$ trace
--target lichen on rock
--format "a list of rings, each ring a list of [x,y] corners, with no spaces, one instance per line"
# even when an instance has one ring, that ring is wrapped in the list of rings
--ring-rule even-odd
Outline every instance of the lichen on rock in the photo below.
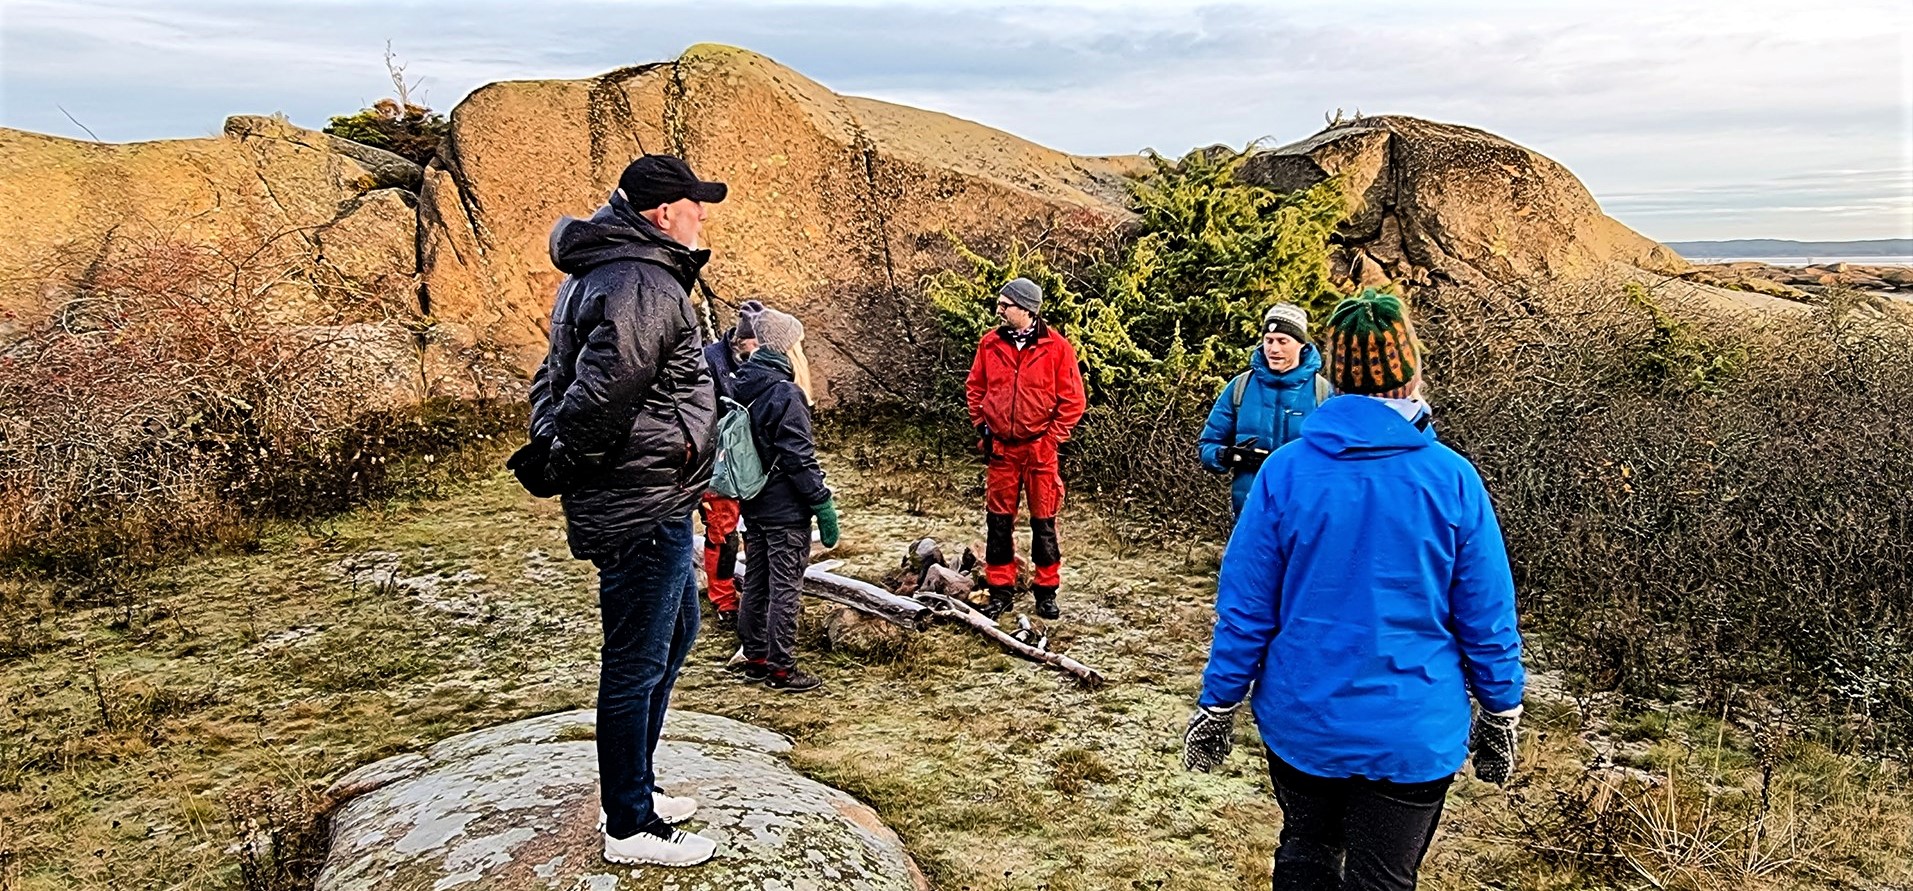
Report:
[[[796,774],[779,757],[791,744],[780,735],[721,717],[674,710],[667,719],[657,757],[660,784],[671,794],[693,796],[701,807],[687,828],[718,840],[719,856],[705,865],[684,869],[614,867],[600,858],[594,712],[575,710],[451,737],[418,754],[400,755],[356,770],[333,783],[333,795],[350,796],[334,816],[331,851],[316,886],[319,891],[366,891],[395,888],[596,889],[630,891],[729,891],[736,888],[839,889],[846,891],[917,891],[928,887],[896,837],[869,808],[847,794]]]

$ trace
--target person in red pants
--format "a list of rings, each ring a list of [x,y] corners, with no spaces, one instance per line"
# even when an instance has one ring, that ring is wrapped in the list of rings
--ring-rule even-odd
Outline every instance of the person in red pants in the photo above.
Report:
[[[708,491],[702,496],[698,511],[705,533],[703,558],[708,597],[715,608],[719,628],[734,629],[737,621],[738,597],[734,573],[741,537],[738,530],[741,502]],[[767,307],[754,298],[740,305],[737,324],[703,349],[718,397],[735,399],[735,373],[757,346],[755,320]]]
[[[1013,526],[1020,499],[1026,492],[1032,528],[1031,558],[1037,615],[1047,619],[1057,618],[1061,557],[1055,522],[1065,492],[1058,465],[1058,450],[1085,413],[1085,390],[1075,352],[1068,340],[1045,324],[1041,316],[1042,290],[1026,277],[1006,283],[998,293],[995,312],[1003,324],[982,338],[966,382],[967,406],[986,459],[986,578],[991,603],[982,611],[994,618],[1014,606],[1012,591],[1016,578]]]

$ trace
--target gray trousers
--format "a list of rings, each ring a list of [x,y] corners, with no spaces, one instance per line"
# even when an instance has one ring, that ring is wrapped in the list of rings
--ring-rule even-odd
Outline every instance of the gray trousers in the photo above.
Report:
[[[797,623],[804,572],[808,563],[811,543],[810,528],[806,527],[747,527],[744,532],[746,565],[736,623],[745,658],[764,661],[772,670],[794,668]]]

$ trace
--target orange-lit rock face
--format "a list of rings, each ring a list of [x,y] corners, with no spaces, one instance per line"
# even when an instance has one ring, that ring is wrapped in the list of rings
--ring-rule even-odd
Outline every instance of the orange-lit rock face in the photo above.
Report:
[[[921,359],[931,319],[918,295],[923,275],[957,263],[945,232],[974,245],[990,246],[1052,230],[1091,231],[1123,220],[1123,160],[1072,157],[957,118],[868,100],[843,97],[753,52],[707,45],[692,48],[676,62],[622,69],[590,80],[500,83],[484,87],[457,106],[445,156],[427,170],[421,200],[421,267],[431,314],[508,348],[527,369],[543,355],[545,319],[560,276],[547,259],[546,238],[557,217],[588,215],[606,199],[625,163],[641,152],[681,153],[702,177],[728,182],[730,198],[712,207],[703,238],[715,255],[706,276],[720,296],[714,326],[727,329],[734,305],[753,296],[802,317],[810,334],[806,343],[825,403],[891,387]]]

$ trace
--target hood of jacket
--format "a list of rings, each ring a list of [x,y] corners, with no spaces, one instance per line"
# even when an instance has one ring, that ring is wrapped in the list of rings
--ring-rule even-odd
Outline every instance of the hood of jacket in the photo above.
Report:
[[[614,193],[610,201],[587,219],[561,218],[551,232],[548,248],[554,267],[569,275],[579,275],[610,262],[625,260],[638,260],[652,263],[672,272],[688,292],[701,269],[710,258],[710,251],[690,249],[672,239],[629,207],[628,203]]]
[[[1258,344],[1250,349],[1248,359],[1250,369],[1258,379],[1266,383],[1286,388],[1311,383],[1316,374],[1320,372],[1323,363],[1319,352],[1313,344],[1305,343],[1297,366],[1285,372],[1278,373],[1271,369]]]
[[[1381,399],[1344,393],[1325,401],[1304,422],[1301,440],[1316,449],[1340,460],[1356,460],[1385,457],[1427,447],[1435,441],[1433,431],[1419,427]]]
[[[738,367],[733,385],[737,402],[748,405],[754,402],[778,383],[784,381],[794,381],[794,373],[790,360],[777,351],[769,348],[760,348]]]

